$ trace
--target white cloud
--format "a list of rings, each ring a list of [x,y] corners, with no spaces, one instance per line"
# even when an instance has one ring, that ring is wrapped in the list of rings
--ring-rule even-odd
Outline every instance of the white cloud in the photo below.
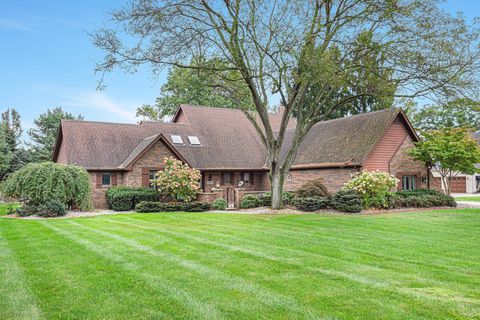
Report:
[[[41,33],[39,30],[32,28],[25,24],[21,22],[12,20],[4,19],[0,19],[0,28],[7,29],[22,31],[30,32],[39,34]]]
[[[135,122],[135,112],[129,111],[130,110],[135,110],[138,105],[136,104],[130,104],[120,103],[116,101],[103,92],[95,91],[89,91],[65,97],[64,97],[66,101],[60,103],[60,105],[67,106],[92,109],[95,110],[99,110],[111,113],[124,120],[131,122]]]

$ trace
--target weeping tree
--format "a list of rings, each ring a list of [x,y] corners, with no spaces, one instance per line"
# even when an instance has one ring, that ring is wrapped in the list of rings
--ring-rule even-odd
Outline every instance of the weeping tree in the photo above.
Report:
[[[104,59],[98,62],[96,71],[101,73],[101,87],[105,73],[117,68],[134,73],[139,65],[149,64],[155,74],[170,66],[206,70],[217,75],[228,88],[247,87],[250,105],[239,104],[265,146],[272,188],[272,208],[281,208],[284,178],[294,162],[298,148],[314,124],[353,106],[358,106],[359,111],[368,102],[384,103],[395,98],[438,98],[444,96],[474,96],[478,85],[476,74],[479,65],[478,34],[477,26],[467,24],[462,16],[451,16],[440,8],[437,0],[226,0],[222,1],[192,0],[132,0],[124,7],[113,12],[110,20],[112,24],[96,30],[92,35],[93,43],[105,52]],[[267,113],[275,101],[285,106],[280,126],[273,129]],[[225,61],[225,65],[200,64],[192,65],[188,62],[196,56]],[[297,124],[290,144],[285,142],[287,124],[293,116]]]

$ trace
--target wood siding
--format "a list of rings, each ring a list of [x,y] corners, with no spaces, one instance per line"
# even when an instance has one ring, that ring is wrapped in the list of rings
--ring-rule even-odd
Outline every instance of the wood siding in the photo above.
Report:
[[[390,172],[389,164],[392,158],[408,134],[407,129],[402,121],[398,116],[392,123],[390,127],[386,130],[385,134],[366,160],[362,169],[373,171],[377,170],[386,172]]]

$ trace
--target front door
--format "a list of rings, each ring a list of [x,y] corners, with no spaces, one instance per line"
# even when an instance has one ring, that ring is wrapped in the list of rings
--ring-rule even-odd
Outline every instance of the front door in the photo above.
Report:
[[[227,187],[226,190],[226,196],[227,208],[235,208],[235,192],[234,188],[230,187]]]

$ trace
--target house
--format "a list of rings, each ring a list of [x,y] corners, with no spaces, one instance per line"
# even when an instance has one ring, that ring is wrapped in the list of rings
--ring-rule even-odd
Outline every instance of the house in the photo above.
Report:
[[[203,191],[198,200],[211,201],[219,197],[225,197],[230,206],[237,205],[244,194],[270,190],[270,185],[264,147],[252,125],[240,110],[181,105],[170,123],[144,122],[137,124],[126,124],[70,120],[62,120],[54,150],[53,161],[66,164],[74,164],[84,167],[90,173],[93,201],[96,208],[107,207],[105,193],[108,188],[115,185],[138,186],[150,187],[150,181],[158,171],[163,169],[163,158],[173,156],[202,172],[201,187]],[[316,123],[299,148],[298,155],[285,181],[285,190],[294,190],[310,180],[322,177],[325,185],[332,192],[336,192],[350,179],[351,175],[361,170],[379,170],[392,173],[399,179],[398,189],[412,189],[426,187],[428,182],[426,165],[413,160],[405,153],[419,138],[401,109],[392,109]],[[274,130],[278,130],[282,116],[281,112],[270,114],[270,121]],[[286,146],[292,139],[296,123],[294,119],[287,125]]]

